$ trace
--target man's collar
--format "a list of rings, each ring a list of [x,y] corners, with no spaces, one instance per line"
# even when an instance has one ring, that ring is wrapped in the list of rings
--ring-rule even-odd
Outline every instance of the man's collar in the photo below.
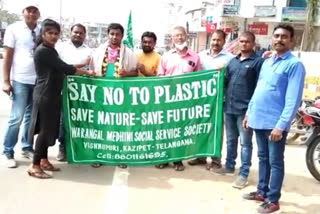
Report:
[[[190,51],[187,47],[187,51],[184,56],[191,55]],[[177,50],[175,48],[171,50],[171,53],[177,53]]]
[[[141,52],[142,53],[145,55],[151,55],[156,51],[152,50],[151,52],[145,53],[142,49]]]
[[[81,44],[83,45],[78,46],[80,47],[75,46],[71,40],[72,39],[68,40],[68,44],[69,44],[75,47],[76,48],[88,47],[83,43]]]
[[[30,29],[29,28],[26,22],[24,21],[22,21],[22,25],[24,26],[24,28]]]
[[[38,24],[36,24],[34,29],[30,29],[26,22],[24,21],[22,21],[22,23],[25,29],[34,30],[35,30],[39,27]]]
[[[257,54],[253,51],[252,51],[248,58],[245,59],[253,59],[257,57]],[[235,57],[238,59],[242,58],[241,57],[241,53],[240,53]]]
[[[226,55],[227,53],[223,48],[219,53],[212,57],[217,57],[221,55]],[[207,55],[211,56],[211,49],[208,49],[207,51]]]
[[[281,58],[283,60],[287,59],[288,57],[292,55],[291,52],[291,50],[288,50],[288,51],[284,53],[278,57],[276,57],[276,53],[273,57],[274,62],[276,59]]]

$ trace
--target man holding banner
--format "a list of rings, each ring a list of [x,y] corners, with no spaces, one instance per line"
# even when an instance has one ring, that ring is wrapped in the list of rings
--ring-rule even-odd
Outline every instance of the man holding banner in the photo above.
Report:
[[[136,72],[137,62],[136,57],[131,49],[122,44],[122,40],[124,35],[124,30],[123,26],[117,23],[111,23],[108,27],[107,31],[108,35],[108,40],[104,44],[100,45],[94,53],[90,63],[90,68],[96,72],[97,76],[114,77],[132,77],[137,76],[137,70]]]
[[[122,41],[124,34],[124,29],[122,25],[117,23],[111,23],[108,27],[107,31],[108,35],[108,40],[104,44],[100,45],[94,53],[91,60],[90,65],[90,69],[94,70],[98,76],[109,77],[109,78],[116,77],[133,77],[137,76],[137,61],[135,56],[132,50],[122,43]],[[93,164],[92,167],[99,167],[101,164]],[[118,165],[122,168],[126,168],[126,165]]]
[[[203,70],[216,69],[221,69],[226,67],[230,61],[230,60],[234,58],[234,55],[224,50],[223,49],[226,39],[226,33],[222,30],[218,29],[213,32],[210,42],[210,49],[200,52],[199,54],[201,65],[201,69]],[[209,170],[215,168],[220,168],[221,166],[221,160],[220,158],[212,157],[212,162],[207,164],[207,163],[205,158],[197,158],[189,161],[188,164],[192,166],[195,165],[203,165],[208,164],[207,165],[206,168]]]
[[[138,75],[141,76],[156,76],[161,56],[156,52],[155,53],[154,48],[156,44],[157,39],[156,34],[152,32],[147,31],[142,34],[141,39],[142,51],[138,53],[137,52],[138,68]]]
[[[200,59],[198,55],[194,52],[189,49],[188,50],[187,35],[185,28],[181,26],[178,26],[173,29],[173,42],[175,48],[168,53],[164,55],[161,59],[158,71],[158,76],[170,76],[182,74],[196,71],[200,70]],[[174,169],[177,171],[183,171],[185,168],[181,160],[177,162],[174,162]],[[168,166],[168,162],[167,164],[161,164],[155,166],[160,169]]]
[[[92,50],[87,46],[83,43],[86,37],[86,27],[79,23],[71,26],[71,37],[69,41],[58,43],[55,48],[58,53],[60,58],[65,62],[69,64],[76,65],[79,67],[87,68],[88,64],[89,64]],[[65,145],[64,134],[64,124],[63,115],[61,115],[61,119],[60,124],[58,141],[60,142],[59,148],[59,152],[56,158],[59,161],[66,161]]]
[[[224,175],[227,174],[234,174],[238,148],[238,141],[240,137],[241,153],[241,165],[238,176],[231,186],[241,189],[248,185],[248,177],[251,165],[252,149],[252,130],[244,130],[242,127],[242,122],[248,107],[248,104],[253,94],[259,75],[260,69],[264,60],[255,54],[253,49],[255,44],[255,35],[248,31],[241,34],[239,38],[239,47],[241,52],[234,58],[230,62],[226,69],[225,82],[225,90],[224,119],[226,131],[226,135],[227,155],[224,167],[218,169],[214,169],[215,173]]]

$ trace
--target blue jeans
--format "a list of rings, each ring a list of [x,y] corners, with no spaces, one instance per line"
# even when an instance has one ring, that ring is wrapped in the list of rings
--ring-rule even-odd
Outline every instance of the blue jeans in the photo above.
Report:
[[[22,151],[28,150],[32,151],[33,142],[28,142],[28,131],[29,127],[32,108],[32,98],[33,90],[35,85],[21,83],[16,81],[12,81],[12,93],[11,97],[12,101],[12,105],[9,119],[7,128],[4,135],[4,149],[3,153],[9,157],[14,157],[14,148],[18,140],[19,131],[21,123],[23,122],[21,137]]]
[[[284,155],[285,145],[287,134],[287,132],[283,132],[283,136],[281,140],[276,142],[270,140],[269,137],[271,130],[253,130],[255,131],[258,148],[259,166],[259,177],[258,184],[257,188],[259,193],[264,196],[267,200],[273,203],[278,203],[281,195],[281,190],[284,177]]]
[[[247,132],[242,127],[242,122],[245,115],[225,114],[224,118],[226,130],[227,154],[225,167],[230,170],[234,170],[236,163],[238,143],[238,139],[240,136],[241,154],[241,165],[239,175],[246,178],[248,177],[251,164],[252,150],[252,138],[253,132],[250,128]]]

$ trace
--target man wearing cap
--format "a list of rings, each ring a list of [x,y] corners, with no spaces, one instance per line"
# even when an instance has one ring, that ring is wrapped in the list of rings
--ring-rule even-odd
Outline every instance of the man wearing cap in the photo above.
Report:
[[[86,37],[86,27],[79,23],[75,24],[71,27],[71,39],[67,41],[59,43],[54,47],[58,52],[60,58],[65,62],[69,64],[76,65],[79,67],[89,66],[92,50],[88,46],[83,43]],[[59,148],[59,152],[56,158],[59,161],[66,161],[65,147],[64,130],[64,125],[63,116],[61,113],[61,120],[58,140],[60,143]]]
[[[4,46],[5,48],[3,66],[3,82],[2,91],[9,95],[12,101],[12,105],[7,128],[4,135],[4,148],[2,157],[3,163],[6,167],[13,168],[18,167],[14,158],[14,146],[16,145],[18,138],[20,126],[23,120],[22,134],[21,132],[22,155],[27,158],[31,159],[33,156],[32,142],[28,142],[28,131],[30,120],[32,105],[32,95],[36,77],[33,59],[33,54],[36,38],[40,32],[40,28],[37,24],[37,21],[40,16],[39,8],[34,4],[28,3],[23,8],[23,13],[24,21],[20,21],[8,26],[5,33],[4,40]]]

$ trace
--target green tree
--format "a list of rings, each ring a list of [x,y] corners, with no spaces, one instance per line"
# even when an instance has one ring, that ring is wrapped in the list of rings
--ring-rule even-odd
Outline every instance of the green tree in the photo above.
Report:
[[[15,14],[10,13],[6,10],[3,9],[3,4],[4,4],[3,0],[0,0],[0,29],[2,25],[2,23],[6,22],[4,23],[10,24],[19,20],[19,16]]]
[[[1,22],[5,22],[9,24],[10,24],[19,20],[19,16],[18,15],[9,13],[7,10],[0,10],[0,18]]]

